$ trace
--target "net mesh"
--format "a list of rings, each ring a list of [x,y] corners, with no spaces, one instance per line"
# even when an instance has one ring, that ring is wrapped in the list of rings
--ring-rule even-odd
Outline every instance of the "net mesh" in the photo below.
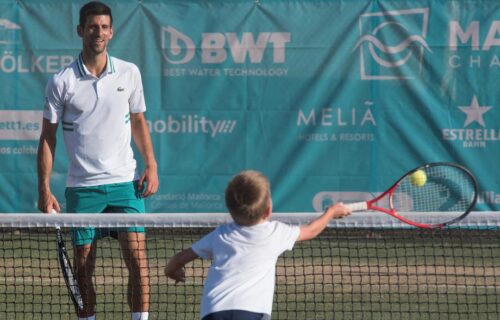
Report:
[[[355,214],[345,219],[332,221],[331,225],[315,240],[297,243],[293,251],[285,252],[278,261],[272,319],[500,319],[500,221],[495,213],[473,212],[463,221],[451,228],[440,230],[411,228],[386,215],[374,213]],[[169,257],[189,246],[220,223],[228,221],[227,215],[95,215],[0,215],[0,319],[74,319],[75,312],[59,268],[54,229],[57,224],[61,226],[69,255],[74,256],[69,231],[71,227],[88,226],[108,227],[147,226],[147,252],[149,268],[150,298],[150,319],[197,319],[203,283],[209,267],[209,261],[197,260],[186,266],[187,280],[185,284],[176,284],[164,276],[163,270]],[[96,265],[93,277],[97,296],[96,315],[102,319],[129,319],[130,313],[127,298],[128,272],[117,240],[107,237],[97,241]],[[295,224],[308,222],[315,214],[274,215],[276,219]]]

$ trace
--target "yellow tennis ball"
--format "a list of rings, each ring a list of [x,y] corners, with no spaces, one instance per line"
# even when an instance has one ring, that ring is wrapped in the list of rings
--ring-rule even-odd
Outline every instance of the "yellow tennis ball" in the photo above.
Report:
[[[424,186],[427,180],[427,176],[425,172],[422,170],[416,170],[410,177],[410,182],[414,185],[420,187]]]

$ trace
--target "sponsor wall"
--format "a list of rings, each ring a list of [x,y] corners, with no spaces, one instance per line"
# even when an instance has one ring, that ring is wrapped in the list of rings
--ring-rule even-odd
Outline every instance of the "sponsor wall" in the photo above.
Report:
[[[159,165],[160,191],[146,202],[150,212],[224,212],[223,192],[230,177],[238,171],[249,168],[260,170],[269,176],[273,186],[274,209],[281,212],[316,211],[333,202],[363,200],[384,190],[404,172],[425,162],[452,161],[465,165],[478,176],[481,192],[477,210],[500,210],[500,89],[500,4],[499,0],[479,1],[433,0],[257,1],[216,0],[116,1],[107,1],[113,10],[115,34],[110,44],[110,54],[137,64],[142,72],[149,125]],[[53,73],[70,63],[79,53],[81,42],[76,33],[79,7],[87,1],[0,1],[0,212],[36,212],[36,156],[46,82]],[[63,206],[66,166],[65,149],[60,134],[51,187]]]

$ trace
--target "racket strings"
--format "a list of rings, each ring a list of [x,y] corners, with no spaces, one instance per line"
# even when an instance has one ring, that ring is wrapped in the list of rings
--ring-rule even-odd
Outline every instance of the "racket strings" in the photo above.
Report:
[[[474,179],[469,173],[458,167],[444,165],[427,167],[423,169],[426,177],[425,183],[416,183],[410,174],[403,178],[398,185],[392,198],[392,206],[399,214],[403,215],[407,213],[417,212],[421,213],[454,212],[459,216],[470,210],[476,196],[475,184]]]

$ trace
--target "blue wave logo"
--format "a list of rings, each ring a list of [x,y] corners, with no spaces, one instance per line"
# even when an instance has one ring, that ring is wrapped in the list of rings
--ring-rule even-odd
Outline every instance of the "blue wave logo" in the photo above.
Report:
[[[422,61],[424,52],[433,52],[426,41],[428,18],[428,8],[416,9],[363,14],[359,19],[360,37],[354,47],[353,51],[360,51],[360,71],[362,80],[379,80],[412,79],[422,71]]]

